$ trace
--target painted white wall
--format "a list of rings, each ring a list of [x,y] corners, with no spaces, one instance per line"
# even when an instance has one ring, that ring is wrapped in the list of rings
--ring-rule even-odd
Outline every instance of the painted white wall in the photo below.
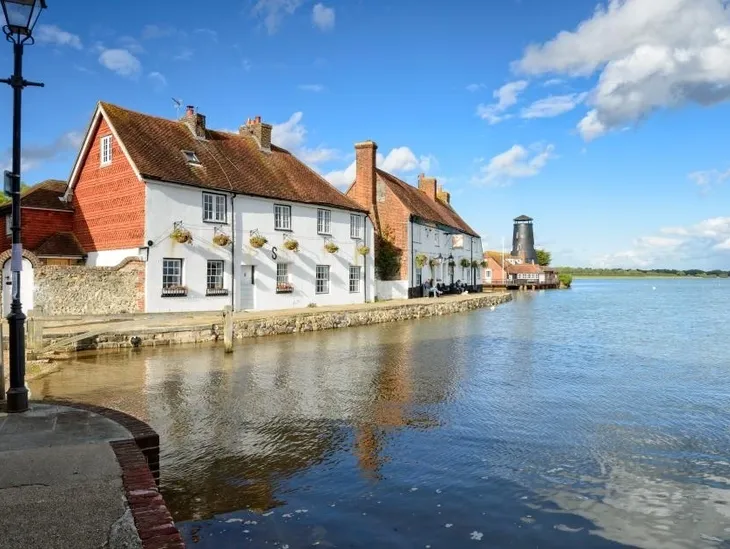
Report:
[[[434,258],[441,254],[444,258],[440,265],[431,268],[428,264],[422,268],[422,281],[432,278],[438,283],[443,283],[447,284],[451,282],[447,258],[449,255],[453,255],[456,265],[454,269],[454,282],[460,280],[465,283],[482,284],[482,268],[477,268],[475,280],[469,279],[470,268],[464,271],[460,265],[462,259],[481,261],[483,257],[483,252],[481,239],[457,232],[457,247],[453,247],[455,234],[448,234],[441,230],[418,222],[413,222],[413,249],[408,259],[422,253],[430,258]],[[417,286],[417,268],[414,264],[414,269],[410,270],[410,286]],[[463,245],[459,247],[459,240]]]
[[[376,280],[375,294],[379,300],[406,299],[408,298],[408,280],[396,281],[386,281]]]
[[[373,300],[375,295],[373,229],[369,220],[363,213],[305,204],[244,196],[237,196],[235,200],[237,253],[235,262],[237,280],[245,281],[244,276],[248,275],[251,266],[255,266],[254,302],[256,310],[267,310],[306,307],[311,303],[321,306],[328,305],[361,303]],[[274,204],[291,205],[291,231],[279,231],[274,228]],[[328,294],[315,294],[315,265],[330,265],[330,290]],[[294,289],[292,293],[276,293],[276,265],[280,262],[287,263],[290,281]],[[327,239],[317,233],[317,208],[329,209],[331,213],[331,236]],[[360,215],[365,221],[363,241],[350,238],[350,213]],[[361,266],[361,277],[360,291],[353,293],[349,291],[349,265]],[[269,240],[263,248],[255,249],[249,243],[252,230]],[[295,239],[299,242],[299,252],[287,251],[283,246],[286,236]],[[327,253],[323,247],[328,239],[340,247],[336,254]],[[356,253],[356,248],[362,242],[370,248],[369,256],[364,257]],[[238,290],[235,297],[237,310],[241,307],[241,296]]]
[[[162,183],[148,182],[146,196],[145,241],[154,241],[150,247],[146,267],[146,312],[201,311],[222,310],[224,306],[232,304],[232,277],[231,246],[221,247],[212,242],[215,227],[231,236],[231,224],[230,197],[227,197],[227,224],[203,222],[203,191],[199,188]],[[187,297],[162,297],[162,271],[164,258],[179,258],[183,260],[183,283],[187,288]],[[206,296],[207,280],[207,262],[210,258],[224,260],[224,286],[230,293],[226,296]],[[180,244],[169,238],[176,222],[180,222],[193,236],[192,244]]]
[[[28,259],[22,258],[22,268],[20,280],[21,288],[20,296],[23,313],[26,313],[34,307],[34,275],[32,265]],[[12,284],[11,261],[8,257],[2,268],[2,282],[3,286],[2,297],[2,311],[4,317],[9,314],[12,301]]]
[[[94,252],[89,252],[86,262],[86,266],[107,267],[116,266],[125,259],[129,257],[139,257],[139,248],[131,248],[127,249],[110,250]]]

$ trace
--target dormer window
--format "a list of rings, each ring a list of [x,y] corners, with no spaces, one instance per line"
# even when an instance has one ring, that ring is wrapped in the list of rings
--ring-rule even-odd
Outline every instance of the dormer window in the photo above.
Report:
[[[195,152],[183,150],[182,152],[186,159],[188,163],[197,165],[201,164]]]

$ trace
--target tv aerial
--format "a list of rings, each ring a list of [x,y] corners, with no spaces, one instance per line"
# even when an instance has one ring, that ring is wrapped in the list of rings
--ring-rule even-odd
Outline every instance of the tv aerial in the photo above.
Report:
[[[172,100],[174,104],[174,107],[176,111],[176,118],[180,118],[180,109],[182,108],[183,104],[183,100],[181,99],[177,99],[173,97]]]

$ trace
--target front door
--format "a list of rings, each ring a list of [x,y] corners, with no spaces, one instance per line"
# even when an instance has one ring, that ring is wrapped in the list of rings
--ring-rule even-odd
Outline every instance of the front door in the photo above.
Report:
[[[241,287],[241,310],[251,310],[255,309],[255,266],[251,265],[241,265],[242,272]]]

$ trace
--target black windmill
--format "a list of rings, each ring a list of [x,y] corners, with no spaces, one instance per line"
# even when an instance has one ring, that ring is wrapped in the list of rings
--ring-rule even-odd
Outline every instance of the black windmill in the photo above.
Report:
[[[537,263],[536,253],[534,244],[533,219],[526,215],[522,215],[514,218],[513,239],[511,256],[522,257],[525,263]]]

